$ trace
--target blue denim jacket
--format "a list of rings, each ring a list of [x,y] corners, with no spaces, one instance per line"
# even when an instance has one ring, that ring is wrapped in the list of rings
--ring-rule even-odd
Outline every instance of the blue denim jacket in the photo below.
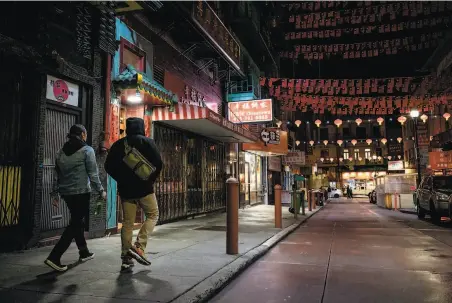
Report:
[[[89,146],[84,146],[68,157],[62,150],[59,150],[56,156],[56,167],[57,179],[55,191],[59,192],[62,195],[73,195],[87,193],[91,192],[91,183],[95,190],[99,193],[103,191],[103,187],[100,181],[98,171],[94,149]]]

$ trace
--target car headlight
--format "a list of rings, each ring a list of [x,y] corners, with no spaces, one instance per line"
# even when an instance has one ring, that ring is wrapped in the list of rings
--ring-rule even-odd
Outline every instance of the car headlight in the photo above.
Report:
[[[437,200],[445,201],[448,201],[449,199],[449,195],[438,193],[436,194]]]

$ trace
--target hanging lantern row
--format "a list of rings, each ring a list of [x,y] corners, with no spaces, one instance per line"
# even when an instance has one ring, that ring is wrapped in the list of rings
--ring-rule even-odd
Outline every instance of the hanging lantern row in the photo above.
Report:
[[[394,158],[394,160],[398,158],[399,159],[403,158],[402,157],[401,155],[395,156],[393,156],[395,157],[389,155],[384,157],[375,155],[371,156],[373,157],[367,158],[365,159],[368,160],[377,160],[381,161],[382,159],[386,159],[391,160]],[[350,157],[347,159],[345,159],[341,157],[339,158],[339,162],[344,162],[342,161],[347,160],[350,162],[356,161],[356,160],[360,161],[360,162],[364,160],[363,157],[359,157],[356,159],[352,158],[354,157]],[[336,160],[336,158],[326,158],[322,157],[319,159],[322,163],[326,161],[335,162]]]
[[[401,117],[398,117],[397,121],[401,123],[401,125],[405,125],[404,124],[407,120],[408,119],[404,116],[399,116]],[[427,119],[428,121],[428,116],[426,114],[422,114],[419,118],[424,122],[422,123],[426,123]],[[451,114],[447,112],[442,115],[445,120],[448,121],[451,116]],[[434,117],[436,117],[435,115]]]
[[[385,146],[388,141],[388,139],[387,138],[384,138],[380,139],[380,141]],[[336,142],[341,147],[344,142],[344,140],[340,139],[339,138]],[[375,141],[369,138],[365,142],[369,145],[370,145]],[[351,143],[355,146],[358,142],[358,140],[354,139],[350,140],[352,141],[348,141]],[[315,141],[313,140],[308,141],[308,142],[311,147],[315,145]],[[326,146],[330,143],[328,140],[323,140],[322,143]],[[401,143],[403,139],[400,137],[399,137],[395,139],[400,143]],[[296,144],[298,146],[301,142],[297,140],[296,142],[300,142]],[[334,143],[334,141],[331,141],[331,143]],[[429,139],[432,140],[432,138]],[[304,143],[306,143],[305,140]],[[320,143],[320,141],[317,142]],[[391,141],[393,140],[392,138]],[[374,140],[377,141],[379,140]]]

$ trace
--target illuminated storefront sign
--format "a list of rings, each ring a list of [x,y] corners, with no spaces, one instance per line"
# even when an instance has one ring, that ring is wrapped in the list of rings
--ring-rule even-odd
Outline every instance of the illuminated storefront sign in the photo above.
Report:
[[[268,122],[273,120],[273,116],[272,99],[263,99],[261,100],[254,100],[246,101],[232,102],[228,103],[228,118],[230,122],[237,123],[251,123]]]
[[[436,151],[432,152],[429,152],[429,163],[432,170],[451,169],[452,167],[452,152],[448,151]]]
[[[46,98],[50,100],[74,106],[79,106],[79,87],[78,85],[55,77],[48,75],[47,76]]]
[[[388,161],[388,169],[389,171],[402,170],[404,169],[404,164],[402,160],[398,160],[400,161]]]
[[[305,152],[301,151],[289,151],[287,155],[283,157],[283,164],[286,165],[305,165]]]

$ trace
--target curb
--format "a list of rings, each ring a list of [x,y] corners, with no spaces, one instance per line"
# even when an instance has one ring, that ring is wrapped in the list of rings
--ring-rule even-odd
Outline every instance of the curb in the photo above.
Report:
[[[221,290],[232,280],[273,247],[296,229],[314,215],[323,209],[323,206],[316,211],[305,217],[302,221],[292,224],[279,232],[258,246],[241,255],[236,259],[199,283],[187,291],[169,302],[174,303],[183,303],[206,302],[219,292]]]
[[[399,209],[399,212],[410,214],[412,214],[416,215],[418,213],[414,210],[404,209]]]

